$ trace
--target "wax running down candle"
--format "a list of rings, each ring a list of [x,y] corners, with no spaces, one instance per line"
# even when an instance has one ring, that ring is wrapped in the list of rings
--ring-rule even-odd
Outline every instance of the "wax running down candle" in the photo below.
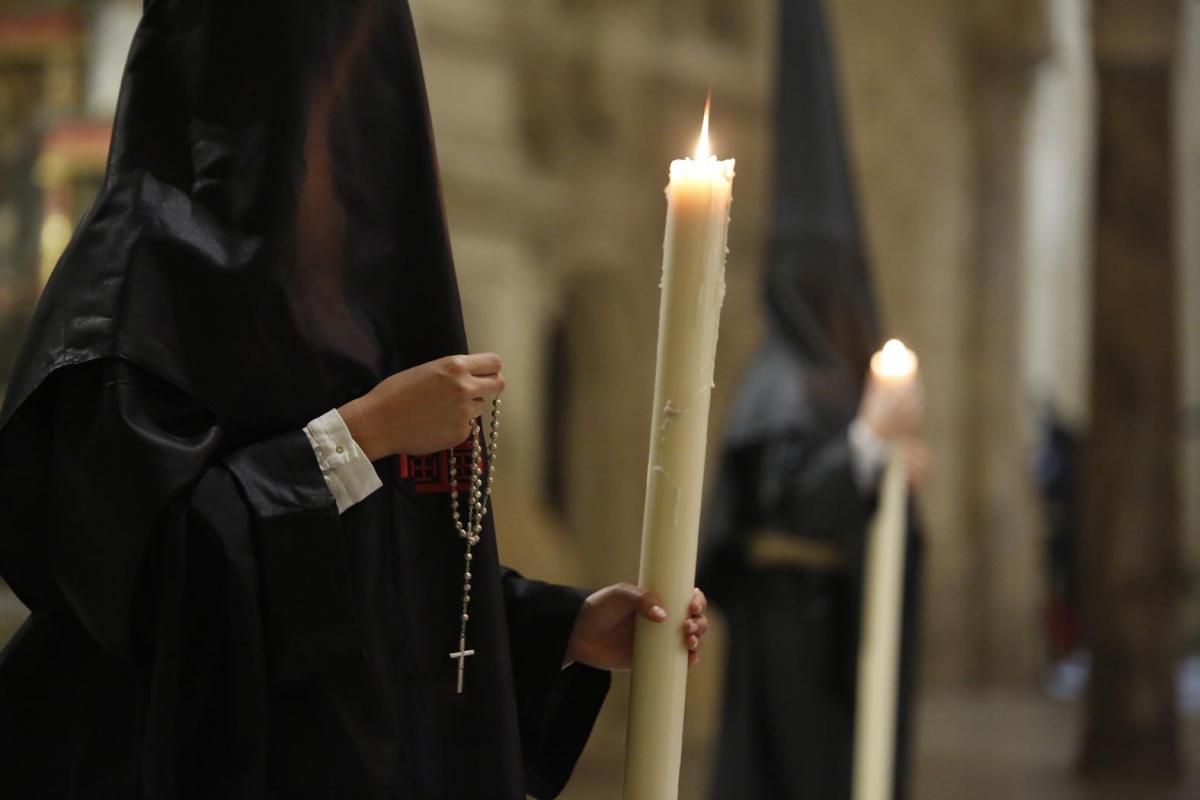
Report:
[[[626,749],[624,800],[674,800],[678,793],[688,656],[681,633],[694,583],[710,401],[720,312],[725,292],[724,272],[734,160],[718,161],[708,150],[708,107],[695,159],[677,160],[671,163],[663,260],[657,364],[639,584],[659,594],[668,617],[664,623],[637,621]]]

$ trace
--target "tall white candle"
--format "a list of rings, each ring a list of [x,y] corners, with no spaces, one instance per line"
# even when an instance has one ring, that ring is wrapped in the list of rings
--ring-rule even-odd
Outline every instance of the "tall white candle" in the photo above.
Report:
[[[893,791],[897,698],[907,514],[907,477],[905,463],[893,449],[881,482],[878,509],[869,533],[865,571],[865,587],[860,647],[855,735],[854,800],[892,800]],[[916,379],[917,357],[898,340],[891,340],[872,358],[871,369],[874,379],[888,384],[905,385]]]
[[[710,400],[720,312],[724,296],[724,272],[734,160],[719,161],[709,152],[707,106],[696,158],[672,161],[668,186],[656,376],[639,583],[660,595],[668,620],[658,624],[637,620],[626,750],[624,800],[674,800],[678,794],[688,657],[682,634],[694,582]]]

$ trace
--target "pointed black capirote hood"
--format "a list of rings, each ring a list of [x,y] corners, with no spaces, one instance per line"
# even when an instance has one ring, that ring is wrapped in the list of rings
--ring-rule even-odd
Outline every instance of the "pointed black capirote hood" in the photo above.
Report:
[[[875,343],[878,327],[863,236],[860,227],[847,141],[840,111],[838,71],[830,33],[821,0],[782,0],[777,85],[777,126],[774,198],[766,274],[766,300],[772,334],[785,339],[808,361],[818,365],[841,364],[857,371],[865,368],[865,357]]]

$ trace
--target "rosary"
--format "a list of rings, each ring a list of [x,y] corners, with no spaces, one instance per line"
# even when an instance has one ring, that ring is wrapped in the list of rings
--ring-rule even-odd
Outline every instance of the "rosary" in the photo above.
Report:
[[[450,654],[450,658],[457,661],[457,694],[463,694],[465,659],[476,654],[474,649],[467,649],[466,642],[471,594],[473,547],[479,543],[484,519],[487,513],[487,500],[492,493],[501,401],[496,397],[493,402],[487,447],[486,482],[484,472],[482,422],[472,419],[470,437],[473,446],[470,472],[471,476],[465,525],[459,502],[457,456],[452,448],[449,454],[449,476],[452,518],[459,537],[465,541],[464,576],[458,651]]]

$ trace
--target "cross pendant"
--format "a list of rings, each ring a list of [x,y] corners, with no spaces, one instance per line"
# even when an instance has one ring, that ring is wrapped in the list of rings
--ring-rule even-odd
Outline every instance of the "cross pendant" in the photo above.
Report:
[[[473,649],[466,649],[465,637],[460,637],[459,650],[450,654],[449,658],[458,660],[457,671],[457,694],[463,694],[465,662],[466,657],[475,655],[476,651]]]

